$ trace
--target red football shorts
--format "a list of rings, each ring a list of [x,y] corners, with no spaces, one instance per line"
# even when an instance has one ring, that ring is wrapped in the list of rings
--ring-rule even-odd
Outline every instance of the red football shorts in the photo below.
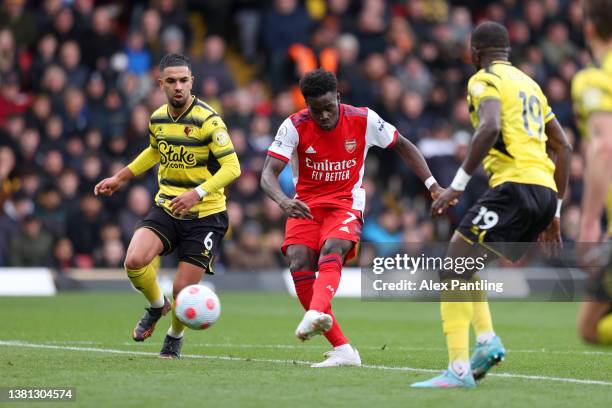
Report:
[[[318,253],[328,238],[336,238],[351,241],[357,244],[360,239],[361,229],[363,222],[361,212],[357,210],[335,207],[321,208],[310,209],[314,219],[287,218],[285,233],[285,239],[281,247],[283,254],[286,254],[286,248],[290,245],[298,244],[307,246]],[[349,260],[355,256],[357,249],[355,244],[347,255],[345,261]]]

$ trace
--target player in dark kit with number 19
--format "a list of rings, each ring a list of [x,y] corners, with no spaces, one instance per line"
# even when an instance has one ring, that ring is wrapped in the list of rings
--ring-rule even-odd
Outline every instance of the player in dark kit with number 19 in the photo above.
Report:
[[[362,364],[358,352],[349,344],[332,312],[330,302],[338,287],[343,263],[355,255],[355,247],[360,238],[366,191],[361,187],[366,154],[370,147],[393,148],[424,183],[434,199],[444,191],[434,179],[423,157],[413,144],[399,134],[396,129],[368,108],[341,104],[335,75],[323,70],[315,70],[305,75],[299,83],[308,108],[292,115],[282,123],[272,144],[269,149],[262,174],[261,185],[265,192],[278,203],[288,216],[282,250],[288,259],[298,298],[306,312],[295,333],[299,339],[305,340],[322,333],[335,349],[325,354],[328,358],[312,367],[330,367]],[[283,194],[277,177],[290,161],[296,187],[296,196],[292,199]]]

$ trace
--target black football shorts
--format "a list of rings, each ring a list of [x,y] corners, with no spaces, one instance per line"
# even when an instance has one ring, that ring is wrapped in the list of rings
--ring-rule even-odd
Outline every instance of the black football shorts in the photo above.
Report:
[[[557,204],[557,193],[553,190],[544,186],[511,182],[506,182],[486,191],[484,195],[468,211],[460,223],[457,232],[470,243],[494,243],[503,245],[490,245],[489,248],[495,248],[499,250],[501,255],[513,261],[518,260],[529,246],[512,244],[516,242],[530,242],[535,241],[540,233],[547,228],[555,216]]]
[[[228,216],[226,211],[213,214],[202,218],[188,219],[178,219],[173,217],[162,208],[158,206],[153,206],[140,226],[152,230],[162,241],[164,249],[161,255],[169,254],[176,249],[179,261],[183,261],[204,268],[206,273],[213,275],[212,263],[218,252],[220,244],[228,228]]]

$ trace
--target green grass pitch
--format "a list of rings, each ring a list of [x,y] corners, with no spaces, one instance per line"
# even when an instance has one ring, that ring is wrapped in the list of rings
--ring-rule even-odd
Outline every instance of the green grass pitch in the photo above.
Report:
[[[142,313],[143,299],[136,293],[63,294],[52,298],[0,298],[0,386],[68,386],[77,388],[76,403],[49,403],[44,406],[122,406],[145,407],[167,406],[260,407],[284,406],[347,407],[373,406],[424,407],[450,406],[454,408],[484,406],[579,407],[612,406],[612,349],[590,347],[580,343],[575,330],[577,303],[493,303],[492,310],[496,329],[508,349],[507,359],[474,390],[413,390],[408,384],[433,376],[429,370],[443,369],[447,361],[437,303],[363,302],[356,299],[334,299],[334,309],[351,341],[360,351],[365,368],[311,369],[305,362],[320,361],[328,347],[322,336],[301,345],[292,334],[303,313],[297,300],[282,294],[221,293],[222,315],[218,323],[206,331],[187,331],[183,350],[184,358],[178,361],[162,360],[156,357],[170,320],[167,316],[161,320],[154,335],[144,343],[134,343],[130,337],[131,329]]]

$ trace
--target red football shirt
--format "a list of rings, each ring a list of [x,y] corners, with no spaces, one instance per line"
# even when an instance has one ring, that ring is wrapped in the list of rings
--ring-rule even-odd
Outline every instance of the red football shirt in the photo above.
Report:
[[[314,122],[306,109],[292,115],[282,123],[273,142],[268,151],[268,155],[290,163],[296,187],[296,198],[304,202],[311,208],[318,206],[337,206],[363,211],[365,204],[365,192],[362,186],[365,158],[370,147],[375,146],[386,148],[393,146],[397,138],[398,133],[394,126],[387,123],[375,112],[367,108],[341,104],[339,121],[336,127],[329,131],[325,131]]]

